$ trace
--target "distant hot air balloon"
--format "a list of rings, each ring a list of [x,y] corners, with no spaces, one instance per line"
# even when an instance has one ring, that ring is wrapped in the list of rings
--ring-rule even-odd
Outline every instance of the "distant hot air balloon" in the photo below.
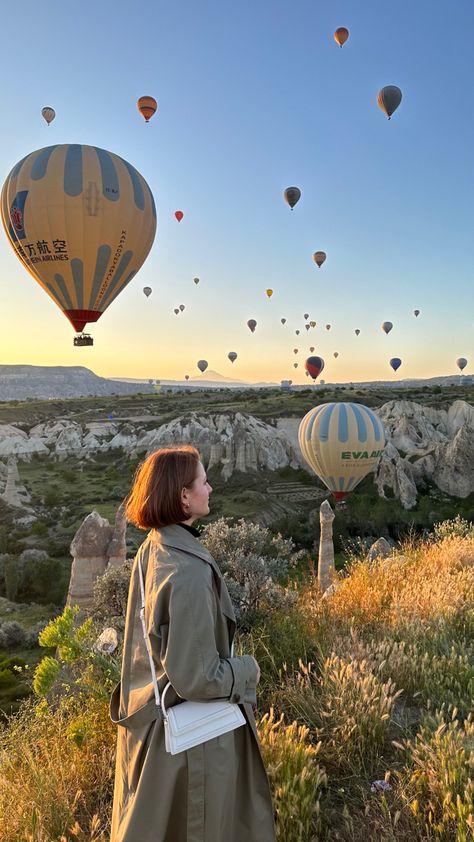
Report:
[[[381,326],[381,329],[387,334],[391,331],[393,327],[393,323],[389,321],[384,321]]]
[[[298,335],[300,334],[300,330],[298,328],[296,331],[295,329],[295,334]]]
[[[256,320],[252,319],[250,319],[247,321],[247,325],[252,333],[254,332],[257,325],[257,324]]]
[[[314,321],[310,321],[310,326],[311,328],[315,328],[316,326],[316,322]]]
[[[143,292],[147,298],[151,295],[152,291],[152,288],[148,286],[147,286],[143,288]]]
[[[313,254],[313,260],[317,265],[319,269],[325,261],[326,259],[326,253],[323,251],[318,251]]]
[[[153,97],[149,96],[143,96],[138,99],[137,104],[138,109],[144,118],[147,124],[150,119],[155,113],[157,109],[157,101]]]
[[[324,361],[321,357],[317,356],[310,356],[305,360],[304,366],[306,370],[314,381],[316,379],[324,368]]]
[[[282,325],[284,325],[286,322],[286,318],[281,318],[281,320],[280,320]]]
[[[315,348],[314,346],[311,346],[310,349],[309,348],[311,355],[314,352]]]
[[[304,316],[304,320],[306,321],[309,317],[309,313],[305,313]]]
[[[378,416],[370,409],[364,405],[348,402],[322,404],[315,407],[306,414],[300,423],[298,437],[301,452],[306,461],[331,492],[337,500],[341,500],[356,487],[359,482],[376,466],[382,454],[385,443],[384,428]]]
[[[305,328],[308,332],[310,328],[310,324],[308,323],[306,325],[305,323]]]
[[[193,280],[196,285],[198,285],[200,281],[201,280],[197,277],[196,276]]]
[[[297,187],[290,187],[286,188],[283,194],[285,200],[292,210],[301,197],[301,190]]]
[[[420,315],[420,310],[418,309],[416,309],[412,312],[414,312],[415,317],[418,317],[419,313]]]
[[[186,381],[189,380],[189,375],[185,375],[185,379]]]
[[[339,27],[334,33],[334,39],[338,45],[342,48],[342,47],[349,37],[349,32],[347,28],[343,27]]]
[[[378,94],[377,103],[383,112],[387,115],[390,121],[391,116],[398,107],[402,99],[402,92],[397,86],[389,85],[381,89]]]
[[[327,331],[329,331],[331,328],[331,324],[326,324],[325,326]]]
[[[459,368],[461,372],[466,367],[468,362],[466,358],[461,357],[456,360],[456,364],[458,368]]]
[[[267,289],[266,292],[267,297],[270,298],[273,294],[273,289]]]
[[[138,272],[150,251],[156,231],[156,213],[153,197],[147,183],[134,167],[115,154],[96,147],[76,144],[53,145],[33,152],[15,166],[5,180],[1,201],[2,218],[7,237],[23,265],[65,314],[77,332],[82,332],[87,322],[95,322]]]
[[[177,221],[179,222],[183,219],[184,215],[184,214],[181,210],[177,210],[174,215]]]
[[[208,362],[205,360],[199,360],[197,364],[197,366],[202,373],[206,370],[208,366]]]
[[[174,312],[177,316],[180,312],[179,308],[174,308]]]
[[[48,125],[49,126],[51,122],[55,119],[56,114],[54,109],[50,107],[44,107],[41,112],[42,115],[44,119]]]
[[[182,313],[184,311],[185,307],[186,306],[182,304],[180,306],[179,304],[179,309]]]
[[[396,372],[401,365],[403,361],[399,358],[393,358],[391,359],[390,359],[389,363],[393,370]]]
[[[355,329],[355,332],[356,336],[359,336],[360,332],[360,329]]]
[[[296,361],[293,365],[295,369],[298,368],[298,364]]]
[[[339,352],[335,351],[333,354],[334,357],[337,358],[339,354]]]
[[[294,348],[293,351],[294,354],[297,354],[298,352],[298,348]]]
[[[237,354],[237,353],[232,351],[228,353],[228,358],[233,364],[235,360],[236,360],[238,355]]]

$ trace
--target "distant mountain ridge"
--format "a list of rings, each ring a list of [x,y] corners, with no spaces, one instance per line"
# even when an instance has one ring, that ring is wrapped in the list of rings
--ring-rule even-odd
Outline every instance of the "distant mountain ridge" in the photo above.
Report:
[[[80,366],[43,366],[21,365],[0,365],[0,401],[17,400],[24,400],[28,398],[44,399],[95,396],[105,396],[115,394],[131,394],[139,392],[154,392],[154,387],[143,381],[136,383],[128,383],[100,377],[86,367]]]

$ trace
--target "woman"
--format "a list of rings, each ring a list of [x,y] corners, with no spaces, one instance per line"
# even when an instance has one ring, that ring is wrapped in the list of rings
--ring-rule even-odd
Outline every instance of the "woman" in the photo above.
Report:
[[[256,703],[256,687],[261,672],[253,656],[230,657],[235,627],[235,617],[227,588],[215,561],[201,544],[193,520],[208,515],[211,489],[197,450],[190,446],[161,449],[148,457],[139,468],[127,503],[127,518],[140,528],[151,530],[139,549],[132,569],[127,608],[121,678],[111,697],[110,718],[119,725],[111,835],[110,842],[275,842],[271,794],[260,753],[252,705]],[[137,561],[141,560],[145,591],[145,616],[160,695],[169,680],[172,686],[167,693],[167,707],[180,701],[225,698],[239,704],[247,720],[245,725],[174,756],[166,752],[163,723],[155,701],[151,672],[140,619],[140,589]]]

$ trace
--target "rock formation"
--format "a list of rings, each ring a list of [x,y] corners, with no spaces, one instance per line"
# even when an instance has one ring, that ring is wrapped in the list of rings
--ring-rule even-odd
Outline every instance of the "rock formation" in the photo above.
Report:
[[[15,508],[31,511],[27,504],[31,502],[31,498],[21,481],[18,470],[17,461],[13,456],[10,456],[7,462],[7,471],[4,491],[0,496],[3,501],[8,505]]]
[[[322,502],[320,509],[320,538],[318,568],[318,582],[321,589],[324,593],[330,587],[335,576],[334,550],[333,541],[333,522],[335,515],[327,499]]]
[[[114,526],[110,525],[108,520],[94,511],[87,516],[76,533],[71,544],[70,551],[73,559],[66,605],[78,605],[85,613],[92,608],[94,586],[97,578],[103,575],[109,564],[114,567],[120,566],[126,559],[126,548],[125,537],[126,523],[123,503],[117,513]]]

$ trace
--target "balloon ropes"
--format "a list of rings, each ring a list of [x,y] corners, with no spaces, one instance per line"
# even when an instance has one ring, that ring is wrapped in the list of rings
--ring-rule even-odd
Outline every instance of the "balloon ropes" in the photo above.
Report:
[[[304,415],[299,427],[299,444],[303,457],[317,475],[338,500],[342,499],[355,488],[360,481],[376,466],[382,454],[385,444],[384,428],[381,421],[373,411],[364,405],[347,402],[320,404]]]
[[[96,322],[137,273],[146,259],[154,240],[157,222],[153,196],[147,182],[133,166],[117,155],[97,147],[75,144],[62,144],[48,147],[32,152],[15,165],[4,183],[1,196],[1,212],[5,232],[19,260],[67,317],[77,332],[81,332],[87,323]]]

